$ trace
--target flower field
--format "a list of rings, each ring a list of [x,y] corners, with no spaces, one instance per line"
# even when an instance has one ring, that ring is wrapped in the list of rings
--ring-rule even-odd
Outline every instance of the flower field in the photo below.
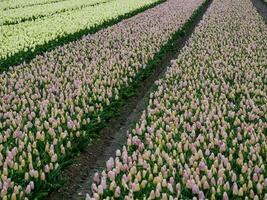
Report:
[[[86,199],[184,199],[267,199],[267,157],[267,106],[267,56],[267,26],[249,0],[214,0],[196,29],[193,35],[176,60],[172,60],[172,64],[168,69],[164,77],[156,82],[156,88],[150,95],[147,107],[138,123],[128,134],[127,144],[116,151],[116,157],[112,158],[107,161],[105,170],[95,174],[92,186],[92,195],[87,195]]]
[[[85,7],[97,5],[105,2],[109,2],[106,0],[93,0],[89,1],[85,0],[71,0],[69,1],[62,1],[49,4],[44,4],[32,6],[30,11],[29,12],[29,7],[25,7],[13,9],[5,10],[3,11],[1,16],[0,17],[0,25],[7,25],[16,24],[20,22],[29,21],[36,19],[61,13],[66,12],[63,14],[69,13],[67,14],[71,14],[71,12],[66,11],[79,10]]]
[[[82,176],[72,190],[85,200],[111,199],[201,199],[223,200],[240,199],[267,200],[267,26],[265,14],[267,7],[259,8],[265,0],[83,0],[0,0],[0,72],[0,106],[0,199],[7,200],[51,199],[58,200],[52,194],[60,188],[64,191],[61,178],[65,175],[66,166],[82,166],[87,173],[68,174],[70,179],[74,176]],[[107,140],[114,140],[113,144],[97,141],[103,139],[100,134],[105,124],[113,125],[112,120],[117,122],[111,132],[118,128],[120,133],[125,132],[125,140],[115,140],[112,133]],[[87,166],[76,158],[85,152],[92,154],[90,147],[104,156],[94,159],[103,161],[101,169],[99,163]],[[124,114],[117,119],[125,117],[125,121],[116,121],[122,106],[132,106],[126,113],[134,112],[135,120]],[[158,80],[151,86],[141,84],[146,80]],[[144,90],[142,96],[134,97],[140,90]],[[138,98],[133,105],[129,97]],[[114,153],[106,154],[105,148]],[[66,196],[59,199],[70,199]]]
[[[31,7],[37,5],[41,5],[54,3],[62,1],[66,1],[64,0],[15,0],[9,1],[3,0],[2,2],[1,0],[1,5],[0,9],[3,10],[7,10],[26,7]]]
[[[2,11],[0,21],[0,68],[6,68],[9,63],[13,64],[17,60],[21,60],[25,57],[29,57],[33,52],[46,50],[50,48],[49,43],[55,43],[63,38],[65,40],[70,40],[72,35],[86,30],[90,31],[96,27],[113,20],[118,19],[137,10],[156,3],[162,2],[162,0],[127,0],[127,4],[122,0],[96,0],[84,1],[80,0],[75,2],[75,5],[69,1],[61,1],[56,3],[31,6],[29,11],[27,13],[28,7]],[[10,25],[2,25],[10,23]],[[70,8],[76,8],[73,10]]]
[[[39,191],[53,186],[54,179],[74,147],[80,144],[84,138],[90,138],[90,128],[101,121],[101,114],[115,101],[119,99],[121,90],[126,89],[137,78],[139,74],[153,58],[156,53],[166,44],[173,34],[179,31],[197,9],[205,1],[201,0],[170,0],[109,28],[100,31],[95,34],[84,37],[80,40],[65,45],[34,59],[29,63],[14,67],[0,75],[0,165],[2,169],[0,173],[2,178],[0,185],[2,199],[18,199],[35,197]]]

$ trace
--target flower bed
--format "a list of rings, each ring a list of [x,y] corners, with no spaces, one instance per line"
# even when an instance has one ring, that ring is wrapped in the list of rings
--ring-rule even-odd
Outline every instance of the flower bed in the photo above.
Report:
[[[94,33],[104,26],[113,25],[114,23],[131,16],[150,7],[165,1],[166,0],[129,0],[126,4],[124,0],[115,0],[95,6],[86,7],[82,9],[65,12],[56,15],[48,16],[32,21],[26,21],[22,23],[11,25],[6,25],[0,26],[0,70],[9,66],[17,64],[21,64],[23,60],[28,60],[37,54],[48,50],[52,47],[55,47],[78,38],[85,34]]]
[[[76,10],[80,10],[86,7],[91,6],[98,5],[105,2],[112,1],[110,0],[89,0],[91,1],[85,0],[69,0],[67,1],[61,1],[49,4],[45,4],[37,5],[29,7],[24,7],[15,9],[11,9],[2,11],[2,13],[0,17],[0,25],[6,25],[17,24],[26,21],[30,21],[35,20],[39,18],[45,17],[53,15],[58,14],[59,18],[61,16],[60,13],[68,14],[70,15],[72,11]]]
[[[35,5],[39,5],[50,4],[62,1],[67,1],[65,0],[17,0],[9,1],[3,0],[2,2],[1,0],[1,5],[0,10],[6,10],[19,8],[35,6]]]
[[[143,113],[139,123],[129,132],[127,143],[121,150],[116,150],[116,158],[111,158],[107,161],[105,170],[95,174],[92,186],[92,198],[97,199],[207,199],[265,199],[267,191],[266,159],[267,143],[266,133],[267,129],[267,101],[266,68],[267,64],[266,51],[267,40],[266,25],[249,0],[214,0],[189,42],[183,49],[177,60],[173,60],[164,77],[156,82],[156,90],[150,94],[147,108]],[[86,199],[91,199],[89,193]]]
[[[154,62],[154,56],[169,40],[176,31],[184,25],[202,2],[202,0],[196,0],[189,2],[185,0],[178,1],[171,0],[165,3],[93,35],[89,35],[80,40],[64,46],[36,58],[28,64],[18,66],[0,75],[0,129],[1,133],[0,138],[0,163],[3,168],[1,172],[2,180],[1,195],[2,199],[14,197],[34,196],[44,188],[51,188],[59,171],[74,148],[78,146],[85,140],[91,137],[91,128],[99,123],[105,110],[118,100],[121,92],[138,79],[139,74],[146,69],[148,63]]]

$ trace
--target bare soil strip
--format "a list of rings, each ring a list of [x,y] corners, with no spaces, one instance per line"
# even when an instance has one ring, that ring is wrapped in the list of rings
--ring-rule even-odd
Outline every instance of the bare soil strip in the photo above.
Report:
[[[255,6],[258,12],[263,18],[265,21],[266,24],[267,22],[267,4],[264,3],[263,0],[252,0],[253,5]]]
[[[106,122],[105,126],[99,133],[99,138],[95,140],[83,150],[75,159],[73,164],[65,169],[61,174],[61,178],[65,180],[65,184],[58,190],[51,193],[46,199],[49,200],[59,200],[78,199],[85,196],[86,192],[90,191],[91,181],[93,176],[96,171],[99,171],[105,167],[105,163],[111,156],[115,156],[115,151],[127,142],[127,132],[131,127],[134,124],[139,120],[141,113],[146,107],[146,100],[150,92],[153,88],[154,82],[160,78],[163,75],[170,64],[170,60],[176,59],[178,54],[192,34],[195,28],[202,18],[203,15],[212,1],[209,1],[208,5],[203,10],[196,18],[192,24],[191,24],[186,33],[181,36],[173,43],[172,48],[168,49],[151,74],[140,83],[137,89],[138,92],[133,96],[129,97],[126,104],[121,107],[118,111],[119,115]]]

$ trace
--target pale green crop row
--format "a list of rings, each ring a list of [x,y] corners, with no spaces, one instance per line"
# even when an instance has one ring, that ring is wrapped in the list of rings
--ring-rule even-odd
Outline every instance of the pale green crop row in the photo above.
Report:
[[[106,2],[112,0],[70,0],[66,1],[61,1],[53,3],[47,4],[36,5],[29,8],[30,7],[20,7],[22,8],[4,10],[0,16],[0,25],[11,24],[17,23],[29,20],[32,20],[40,17],[49,16],[53,14],[61,13],[65,11],[68,11],[80,9],[85,7],[94,5],[100,3]]]
[[[5,10],[18,8],[30,6],[43,4],[47,4],[61,1],[66,1],[64,0],[4,0],[0,2],[0,10]]]
[[[56,40],[56,39],[69,34],[72,34],[81,30],[99,25],[106,21],[128,13],[152,3],[157,2],[157,0],[128,0],[127,3],[123,0],[116,0],[107,3],[92,7],[87,7],[83,9],[70,12],[65,12],[59,15],[55,15],[46,17],[32,21],[26,21],[26,22],[13,25],[0,26],[0,60],[5,59],[19,52],[26,52],[29,50],[35,51],[34,50],[37,45],[43,45],[52,40]]]

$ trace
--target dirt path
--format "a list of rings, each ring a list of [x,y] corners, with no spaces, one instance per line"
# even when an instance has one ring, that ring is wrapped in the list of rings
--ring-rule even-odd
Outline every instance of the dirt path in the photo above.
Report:
[[[266,23],[267,23],[267,4],[265,4],[261,1],[263,0],[252,0],[253,5],[255,6],[259,14],[262,16]]]
[[[115,151],[127,142],[127,130],[131,128],[131,126],[139,120],[141,113],[146,107],[145,101],[153,87],[154,82],[160,78],[164,74],[172,59],[176,59],[179,52],[186,42],[190,37],[196,26],[202,18],[203,14],[202,12],[190,27],[188,32],[183,36],[176,40],[173,46],[174,48],[168,50],[168,51],[150,76],[144,80],[142,82],[138,88],[138,94],[129,98],[126,105],[122,106],[119,111],[119,115],[111,119],[103,129],[99,133],[100,137],[82,151],[76,159],[74,164],[68,167],[62,172],[61,177],[67,179],[67,180],[64,186],[58,190],[53,192],[46,198],[47,200],[78,199],[85,196],[86,193],[90,191],[91,181],[93,176],[96,171],[99,171],[105,167],[105,163],[111,156],[115,156]]]

